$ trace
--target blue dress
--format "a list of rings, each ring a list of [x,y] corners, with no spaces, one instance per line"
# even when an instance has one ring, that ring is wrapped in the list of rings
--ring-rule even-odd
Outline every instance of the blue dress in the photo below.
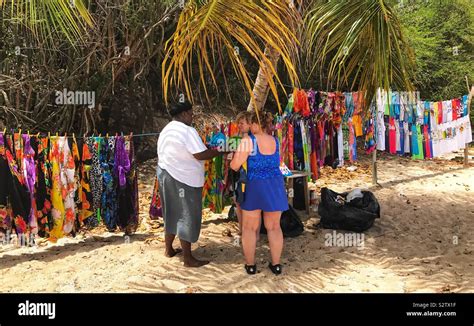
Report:
[[[245,190],[245,197],[241,207],[244,210],[261,210],[265,212],[285,211],[288,210],[288,202],[284,182],[284,178],[279,168],[280,164],[279,144],[275,137],[276,145],[276,150],[274,154],[266,155],[260,153],[256,139],[254,135],[250,134],[253,144],[253,151],[249,156],[247,162],[247,182]]]

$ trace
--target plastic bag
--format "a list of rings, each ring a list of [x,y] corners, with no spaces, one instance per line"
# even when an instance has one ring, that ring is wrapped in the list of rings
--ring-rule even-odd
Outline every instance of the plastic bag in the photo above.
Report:
[[[355,198],[348,202],[337,201],[338,197],[347,198],[348,193],[337,193],[327,188],[321,188],[321,201],[318,207],[318,212],[320,216],[320,224],[323,228],[347,230],[349,231],[362,232],[370,228],[373,224],[375,219],[380,217],[380,206],[376,198],[372,192],[368,191],[362,191],[363,197]]]
[[[289,209],[283,212],[281,216],[280,224],[284,237],[294,237],[298,236],[304,232],[304,226],[301,220],[296,212],[290,204]],[[260,229],[260,233],[265,234],[267,233],[264,225],[263,216],[262,217],[262,224]]]

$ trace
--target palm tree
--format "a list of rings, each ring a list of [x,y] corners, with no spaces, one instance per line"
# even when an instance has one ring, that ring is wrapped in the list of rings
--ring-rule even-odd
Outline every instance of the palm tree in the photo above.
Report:
[[[0,0],[0,8],[2,12],[0,15],[0,19],[11,19],[19,23],[19,25],[27,28],[32,32],[36,39],[52,42],[57,34],[61,34],[65,36],[71,44],[75,44],[76,40],[81,40],[83,37],[83,33],[87,25],[91,26],[93,22],[91,15],[85,5],[83,0]]]
[[[278,101],[277,90],[278,85],[284,90],[282,83],[276,72],[276,63],[280,57],[293,84],[298,84],[296,66],[299,43],[295,32],[301,23],[301,17],[292,5],[287,0],[260,1],[250,0],[246,1],[236,0],[194,0],[188,2],[181,13],[176,31],[167,43],[166,54],[163,64],[163,87],[165,100],[168,100],[168,90],[174,86],[185,91],[187,96],[192,99],[192,86],[193,60],[195,60],[206,96],[208,96],[206,81],[209,78],[217,89],[217,84],[214,71],[214,64],[218,64],[223,71],[223,55],[228,58],[236,74],[250,95],[250,107],[260,109],[263,105],[270,90]],[[240,55],[243,50],[247,51],[250,55],[259,65],[260,69],[256,82],[252,83],[249,73]]]
[[[212,81],[216,85],[209,53],[216,54],[221,58],[222,50],[230,57],[232,66],[250,95],[249,110],[262,109],[270,89],[278,102],[277,85],[283,86],[279,77],[276,73],[276,64],[281,58],[291,81],[294,86],[298,86],[297,66],[299,50],[304,49],[308,55],[307,62],[313,62],[313,71],[318,71],[324,64],[328,55],[334,55],[329,63],[329,74],[328,79],[332,87],[340,87],[352,79],[351,89],[355,86],[365,91],[366,98],[371,99],[379,86],[387,89],[394,87],[405,90],[412,89],[410,79],[413,63],[411,52],[402,35],[402,29],[396,15],[387,0],[315,1],[308,2],[289,0],[245,0],[196,0],[188,2],[181,15],[175,34],[170,38],[165,59],[163,63],[163,85],[166,100],[170,86],[183,87],[188,96],[192,98],[191,89],[192,61],[197,57],[201,84],[206,87],[205,70],[209,74]],[[237,54],[233,50],[236,43],[249,52],[258,63],[259,70],[256,80],[253,84],[249,78],[250,74]],[[302,20],[299,14],[300,9],[304,11]]]
[[[352,90],[356,88],[365,91],[365,106],[368,107],[376,92],[377,88],[381,87],[386,90],[393,88],[400,90],[413,90],[411,79],[414,73],[414,56],[402,33],[402,27],[397,16],[387,0],[352,0],[346,1],[315,2],[306,12],[304,34],[307,62],[312,63],[312,71],[320,71],[325,65],[327,58],[330,56],[328,74],[328,89],[349,85]]]

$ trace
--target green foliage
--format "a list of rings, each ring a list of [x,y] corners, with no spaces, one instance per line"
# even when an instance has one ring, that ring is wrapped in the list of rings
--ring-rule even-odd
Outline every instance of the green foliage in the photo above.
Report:
[[[408,0],[399,3],[399,13],[406,37],[414,49],[416,57],[416,78],[415,83],[416,87],[421,93],[422,98],[433,100],[444,100],[458,97],[467,93],[465,76],[467,76],[470,84],[474,84],[474,19],[474,7],[471,0]],[[456,45],[458,49],[458,55],[453,54]]]

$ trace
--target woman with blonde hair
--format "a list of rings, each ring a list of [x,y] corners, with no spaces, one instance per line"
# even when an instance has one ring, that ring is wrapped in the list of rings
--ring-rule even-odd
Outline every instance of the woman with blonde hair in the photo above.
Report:
[[[264,223],[267,232],[271,254],[271,261],[268,266],[275,275],[281,274],[282,270],[280,260],[283,247],[283,236],[280,224],[281,213],[288,209],[287,197],[285,191],[284,180],[279,168],[280,162],[280,157],[278,139],[266,133],[269,127],[269,120],[262,116],[263,125],[260,124],[259,118],[256,113],[252,113],[250,120],[250,134],[242,139],[230,165],[233,170],[238,171],[243,163],[247,161],[247,181],[244,200],[241,205],[242,213],[242,244],[246,262],[245,267],[248,274],[255,274],[257,270],[255,262],[256,238],[256,232],[260,225],[260,221],[263,211]]]

